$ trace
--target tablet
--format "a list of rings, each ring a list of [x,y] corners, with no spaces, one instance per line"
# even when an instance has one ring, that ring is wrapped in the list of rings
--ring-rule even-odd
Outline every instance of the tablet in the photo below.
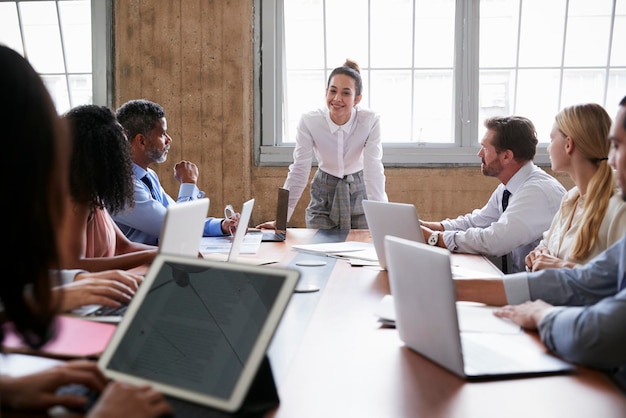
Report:
[[[99,366],[108,378],[134,384],[149,384],[166,395],[225,412],[235,412],[240,410],[261,364],[265,359],[266,351],[301,274],[294,269],[222,262],[178,255],[158,254],[105,351],[99,359]]]

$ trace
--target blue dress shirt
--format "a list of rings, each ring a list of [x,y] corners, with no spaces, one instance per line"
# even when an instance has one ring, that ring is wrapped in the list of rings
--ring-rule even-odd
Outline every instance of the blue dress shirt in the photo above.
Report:
[[[204,193],[199,190],[195,184],[185,183],[180,185],[177,202],[172,199],[165,191],[161,185],[155,171],[150,168],[146,171],[133,162],[133,177],[135,206],[115,214],[113,218],[122,231],[130,240],[147,244],[157,245],[165,217],[167,206],[180,202],[198,199],[204,197]],[[205,223],[203,236],[220,236],[224,235],[221,228],[222,218],[214,218],[208,217]],[[153,187],[156,199],[152,195],[151,191],[141,179],[147,175]]]

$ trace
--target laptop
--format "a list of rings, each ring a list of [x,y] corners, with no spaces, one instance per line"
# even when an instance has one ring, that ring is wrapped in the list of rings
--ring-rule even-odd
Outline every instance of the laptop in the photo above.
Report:
[[[423,235],[419,222],[419,217],[416,207],[412,204],[404,203],[386,202],[367,200],[362,200],[363,207],[366,219],[372,238],[372,240],[379,264],[382,269],[387,269],[387,260],[384,249],[385,245],[385,235],[391,235],[419,242],[424,242]]]
[[[261,230],[262,234],[262,242],[282,242],[286,240],[289,194],[289,190],[282,188],[278,188],[277,202],[275,219],[276,225],[276,229],[273,231],[269,231]]]
[[[204,226],[209,208],[209,197],[200,199],[182,202],[167,206],[166,214],[160,235],[159,244],[159,253],[183,255],[197,257],[199,253],[200,244],[203,234]]]
[[[396,315],[396,325],[400,338],[409,348],[457,375],[468,380],[478,380],[554,374],[572,371],[574,366],[546,352],[525,332],[514,334],[483,331],[479,332],[460,331],[455,290],[448,250],[388,235],[385,239],[385,248],[388,265],[388,277]]]
[[[167,206],[166,214],[160,234],[158,252],[162,254],[172,254],[193,257],[198,257],[205,222],[209,208],[210,202],[209,197],[200,199],[182,202]],[[74,310],[72,315],[79,316],[103,322],[119,322],[128,305],[114,308],[98,305],[87,305]]]
[[[294,269],[222,262],[160,253],[152,264],[143,283],[98,362],[99,367],[108,378],[135,385],[148,384],[167,396],[178,417],[207,416],[213,410],[230,413],[250,408],[265,410],[276,406],[278,399],[266,352],[301,274]],[[182,411],[179,407],[201,412],[197,415]],[[254,398],[259,398],[257,404],[245,404]],[[264,391],[272,396],[265,396]]]
[[[255,199],[251,199],[245,202],[244,201],[237,228],[233,236],[229,238],[231,242],[230,248],[227,254],[208,252],[200,246],[195,247],[200,249],[204,258],[219,261],[236,261],[240,254],[242,245],[248,229],[248,225],[250,221],[252,210],[254,206]]]

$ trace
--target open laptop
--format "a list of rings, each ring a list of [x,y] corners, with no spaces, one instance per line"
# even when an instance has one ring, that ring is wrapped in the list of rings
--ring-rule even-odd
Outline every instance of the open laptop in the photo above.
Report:
[[[200,199],[182,202],[167,206],[166,214],[160,234],[158,250],[160,254],[172,254],[193,257],[198,257],[205,222],[209,208],[210,202],[209,197]],[[73,311],[73,315],[81,316],[90,319],[106,322],[119,322],[128,305],[117,308],[95,305],[87,305]]]
[[[386,235],[391,235],[419,242],[424,242],[423,238],[423,234],[420,227],[418,213],[416,208],[413,204],[375,201],[369,200],[362,200],[363,207],[366,219],[380,267],[387,270],[387,261],[384,248]]]
[[[203,236],[204,226],[209,208],[209,197],[200,199],[177,203],[167,207],[166,215],[163,226],[161,230],[159,242],[159,253],[163,253],[181,255],[185,255],[195,257],[199,255],[200,242]]]
[[[242,245],[247,232],[252,212],[254,205],[255,199],[251,199],[243,203],[237,228],[233,236],[229,238],[225,238],[231,240],[230,248],[227,254],[208,252],[201,246],[197,247],[201,251],[204,258],[219,261],[236,261],[240,254]]]
[[[283,242],[286,238],[288,213],[289,195],[289,190],[282,188],[278,188],[275,222],[276,222],[276,229],[272,231],[261,230],[262,234],[262,242]]]
[[[469,380],[489,379],[561,373],[573,370],[574,366],[548,353],[529,335],[523,332],[515,334],[492,332],[476,332],[460,331],[457,310],[456,296],[450,261],[450,254],[448,250],[388,235],[385,240],[389,282],[396,313],[396,324],[401,340],[411,349],[452,372]]]
[[[231,413],[246,408],[265,410],[275,406],[278,401],[266,351],[289,301],[300,275],[295,269],[249,265],[161,254],[154,260],[139,291],[135,296],[105,351],[100,357],[98,365],[107,377],[134,385],[148,384],[167,395],[177,417],[209,416],[212,409]],[[197,415],[178,409],[205,410]],[[246,405],[252,398],[259,398],[259,403]]]

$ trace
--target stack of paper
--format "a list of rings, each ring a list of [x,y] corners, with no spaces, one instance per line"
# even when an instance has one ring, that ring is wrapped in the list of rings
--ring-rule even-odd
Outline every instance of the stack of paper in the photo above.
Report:
[[[346,241],[344,242],[312,244],[296,245],[292,246],[293,249],[304,252],[338,258],[351,259],[356,259],[378,263],[376,252],[372,243],[368,243],[352,241]]]

